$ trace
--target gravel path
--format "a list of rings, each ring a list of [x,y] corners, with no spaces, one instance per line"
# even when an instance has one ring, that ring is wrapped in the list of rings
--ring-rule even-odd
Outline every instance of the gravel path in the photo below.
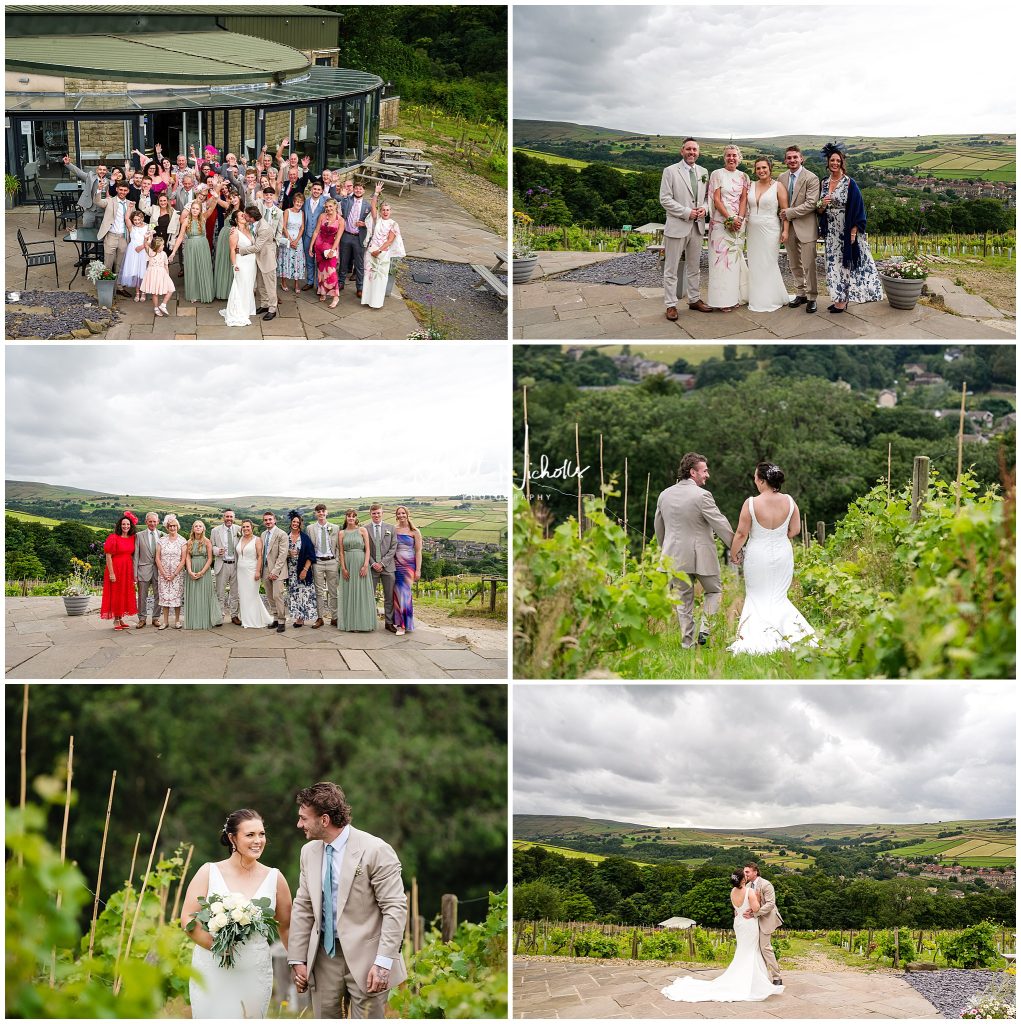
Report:
[[[398,271],[398,285],[405,299],[418,303],[427,310],[431,303],[437,310],[437,321],[447,337],[461,339],[507,339],[507,319],[504,302],[487,288],[480,290],[481,280],[469,265],[407,257]],[[506,273],[500,277],[506,283]]]
[[[988,970],[976,970],[946,969],[946,970],[923,972],[905,972],[905,980],[940,1012],[944,1018],[959,1018],[964,1006],[972,996],[982,992],[999,976],[999,972]]]
[[[642,251],[625,254],[618,257],[557,275],[553,279],[597,284],[610,283],[610,279],[621,279],[611,283],[626,283],[635,287],[662,287],[663,267],[656,253]],[[786,253],[782,251],[778,260],[784,281],[789,290],[793,290],[793,276],[788,265]],[[701,257],[701,282],[704,287],[708,281],[708,251],[703,249]],[[825,267],[822,257],[817,257],[817,269],[820,282],[825,281]]]
[[[19,303],[9,303],[5,304],[6,337],[51,340],[56,339],[89,338],[93,332],[86,327],[86,318],[103,331],[119,321],[119,314],[110,309],[95,304],[94,300],[80,292],[68,291],[21,291]],[[40,312],[24,312],[21,307],[31,307],[50,310],[51,314]],[[75,336],[74,331],[85,332]]]

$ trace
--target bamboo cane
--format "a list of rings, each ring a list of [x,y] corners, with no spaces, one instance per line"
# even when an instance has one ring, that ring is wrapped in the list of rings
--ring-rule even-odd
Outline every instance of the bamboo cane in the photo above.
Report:
[[[887,503],[888,509],[892,501],[892,442],[888,442],[888,464],[887,483],[888,499]]]
[[[194,844],[190,844],[186,859],[173,904],[170,920],[174,921],[177,916],[178,907],[187,873],[194,850]]]
[[[626,571],[626,565],[628,545],[627,530],[628,526],[627,519],[627,506],[629,481],[628,458],[625,457],[624,473],[623,516],[624,544],[622,555],[622,576]]]
[[[605,491],[604,465],[603,458],[603,436],[600,432],[599,439],[600,474],[600,496],[605,498],[604,490]]]
[[[27,729],[29,698],[29,684],[25,683],[23,689],[23,707],[21,733],[20,764],[21,775],[20,780],[20,799],[19,803],[22,834],[24,830],[24,818],[26,806],[27,786]],[[23,866],[23,853],[19,851],[18,858],[19,867]]]
[[[576,474],[577,484],[577,507],[578,537],[580,541],[583,535],[582,522],[582,480],[580,472]],[[576,420],[575,428],[576,450],[576,469],[580,469],[580,452],[579,425]]]
[[[161,829],[171,792],[168,788],[155,833],[147,865],[128,936],[124,954],[124,961],[129,959],[132,944],[145,893],[148,883]],[[117,969],[117,975],[114,985],[114,995],[119,994],[122,981],[122,976],[119,963]]]
[[[134,870],[140,838],[140,832],[136,836],[130,867],[122,910],[122,918],[119,932],[117,953],[115,959],[115,964],[119,963],[124,936],[130,892],[133,891],[133,882]]]
[[[73,769],[74,738],[72,734],[69,738],[69,745],[66,775],[65,802],[61,836],[60,853],[60,860],[62,867],[66,860],[66,846],[69,818]],[[56,948],[52,947],[51,952],[50,987],[55,988]],[[56,906],[59,911],[62,904],[62,890],[58,889],[56,897]]]
[[[641,550],[643,562],[646,543],[647,520],[649,493],[651,482],[651,471],[647,475],[647,483],[645,497],[643,524],[642,549]]]
[[[86,974],[86,981],[91,975],[91,970],[98,913],[108,832],[117,775],[116,769],[112,773],[107,809],[106,812],[99,864],[91,922],[88,952],[88,962]]]
[[[959,513],[961,494],[961,480],[963,464],[963,441],[967,383],[962,380],[960,414],[957,444],[957,471],[955,487],[955,516]]]
[[[524,461],[525,491],[526,501],[530,502],[530,456],[527,405],[527,386],[523,386],[523,407],[524,429]]]

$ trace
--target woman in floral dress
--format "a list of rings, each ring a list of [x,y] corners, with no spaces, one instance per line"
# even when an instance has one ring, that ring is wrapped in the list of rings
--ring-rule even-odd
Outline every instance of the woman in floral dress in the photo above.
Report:
[[[181,614],[184,591],[184,576],[183,571],[186,558],[187,542],[179,533],[180,524],[176,516],[170,513],[162,520],[168,534],[158,539],[156,553],[156,562],[158,574],[158,592],[159,604],[163,611],[163,620],[158,629],[163,630],[169,627],[169,612],[172,607],[175,613],[174,629],[182,629]]]
[[[713,171],[710,177],[707,191],[712,204],[709,240],[709,276],[707,302],[712,308],[729,311],[748,299],[747,266],[743,249],[749,182],[747,175],[736,169],[742,157],[740,148],[729,145],[724,152],[724,168]]]
[[[866,213],[860,187],[846,174],[844,154],[837,143],[829,143],[822,149],[830,174],[822,183],[819,205],[820,233],[825,241],[825,265],[827,289],[833,301],[827,310],[837,315],[845,312],[848,302],[864,303],[883,299],[882,284],[865,235]]]
[[[288,536],[288,577],[287,592],[288,610],[291,617],[293,629],[304,625],[305,620],[310,620],[314,623],[319,617],[315,588],[313,566],[316,560],[314,545],[304,531],[303,516],[292,510],[289,515],[290,525],[290,532]]]

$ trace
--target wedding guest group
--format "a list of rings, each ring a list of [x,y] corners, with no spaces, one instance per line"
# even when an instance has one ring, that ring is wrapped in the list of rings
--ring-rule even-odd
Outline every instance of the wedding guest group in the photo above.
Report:
[[[827,310],[834,314],[844,313],[849,302],[863,303],[882,300],[882,285],[866,238],[866,214],[860,187],[846,174],[846,156],[841,143],[828,143],[821,152],[830,174],[824,183],[803,164],[803,154],[796,144],[785,150],[786,171],[775,177],[772,159],[762,155],[752,162],[753,178],[740,169],[743,154],[737,145],[728,145],[723,152],[724,166],[710,173],[698,163],[700,152],[698,141],[688,137],[681,146],[681,160],[663,170],[659,200],[665,211],[663,289],[667,320],[678,320],[679,295],[687,300],[689,310],[701,312],[729,312],[745,304],[751,312],[773,312],[785,306],[816,314],[818,296],[816,242],[824,239],[826,286],[832,301]],[[705,301],[700,294],[701,242],[708,232],[708,289]],[[786,251],[795,290],[790,296],[778,263],[781,244]],[[684,281],[679,282],[679,266],[684,261]]]
[[[383,182],[367,197],[362,183],[326,169],[316,174],[310,167],[310,158],[286,153],[290,139],[284,138],[273,157],[265,147],[252,165],[228,152],[221,163],[214,147],[207,146],[201,159],[193,146],[172,165],[156,144],[154,160],[134,149],[122,170],[102,164],[86,172],[64,157],[68,171],[84,183],[79,203],[84,227],[97,227],[105,267],[115,273],[119,294],[139,303],[151,298],[156,317],[168,316],[169,296],[180,290],[179,300],[194,303],[227,302],[220,312],[229,327],[249,326],[254,316],[269,321],[277,317],[278,290],[298,292],[315,290],[319,301],[337,309],[346,286],[353,283],[356,303],[376,309],[383,307],[393,259],[407,255],[392,204],[381,200]],[[170,268],[175,267],[181,286],[173,284]]]
[[[116,631],[130,629],[124,618],[137,616],[136,629],[144,628],[201,630],[221,627],[226,622],[246,628],[265,628],[284,633],[289,618],[292,628],[332,626],[346,632],[373,632],[377,627],[377,594],[382,590],[384,629],[401,636],[414,630],[413,585],[421,576],[423,540],[403,504],[394,510],[394,523],[386,522],[381,504],[370,505],[370,523],[363,525],[355,508],[346,509],[342,527],[328,521],[326,503],[318,503],[311,523],[296,509],[287,514],[287,532],[279,527],[274,512],[263,513],[261,533],[249,518],[238,522],[234,509],[224,509],[221,522],[208,531],[204,520],[196,518],[187,537],[181,536],[179,519],[171,512],[160,521],[156,514],[147,512],[142,529],[132,511],[125,511],[103,545],[106,558],[100,617],[113,620]]]

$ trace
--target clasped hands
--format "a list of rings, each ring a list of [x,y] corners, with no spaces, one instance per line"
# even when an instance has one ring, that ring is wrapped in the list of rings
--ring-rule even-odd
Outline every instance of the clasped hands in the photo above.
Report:
[[[374,994],[385,991],[389,986],[390,970],[374,964],[370,969],[367,979],[366,989],[369,994]],[[306,964],[292,964],[291,969],[297,992],[304,993],[308,988],[308,973]]]

